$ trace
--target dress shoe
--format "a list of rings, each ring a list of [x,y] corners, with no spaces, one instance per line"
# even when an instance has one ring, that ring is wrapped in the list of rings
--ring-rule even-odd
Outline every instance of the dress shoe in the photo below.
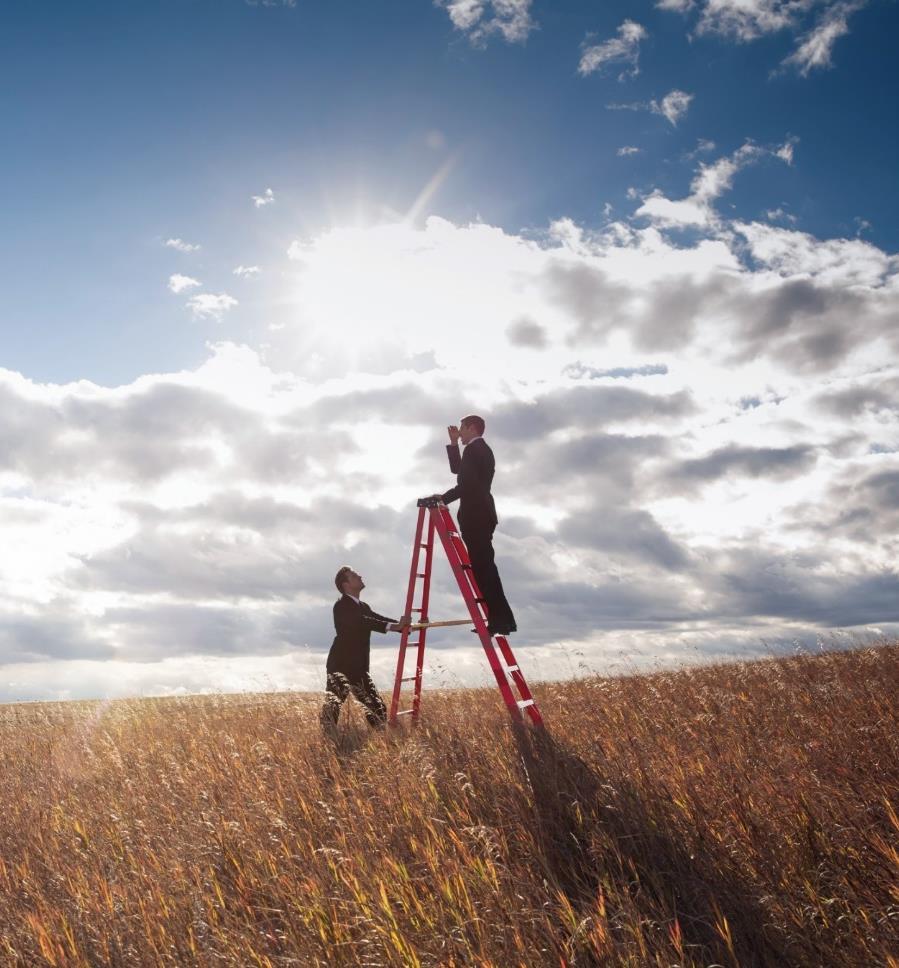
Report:
[[[508,635],[517,631],[517,627],[514,623],[504,624],[496,623],[498,624],[488,624],[488,630],[491,636],[500,635]]]

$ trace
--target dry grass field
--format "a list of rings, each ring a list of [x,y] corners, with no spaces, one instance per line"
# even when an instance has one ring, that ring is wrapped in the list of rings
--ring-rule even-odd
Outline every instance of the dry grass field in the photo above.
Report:
[[[30,966],[538,965],[899,966],[899,706],[899,644],[873,649],[612,679],[589,678],[535,688],[550,730],[543,734],[512,729],[496,690],[425,693],[421,728],[369,735],[358,707],[346,710],[336,746],[318,733],[318,696],[287,694],[0,706],[0,964]]]

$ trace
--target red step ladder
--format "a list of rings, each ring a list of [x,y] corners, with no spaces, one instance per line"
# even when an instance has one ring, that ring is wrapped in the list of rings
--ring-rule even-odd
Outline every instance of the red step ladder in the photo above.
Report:
[[[422,498],[417,503],[419,509],[406,603],[404,614],[412,615],[415,624],[428,623],[428,610],[434,547],[434,534],[438,534],[505,703],[514,721],[527,722],[539,727],[543,725],[542,717],[508,642],[504,635],[491,636],[487,627],[487,617],[480,591],[475,580],[467,550],[448,508],[437,498]],[[400,716],[410,716],[413,723],[418,720],[421,698],[423,663],[427,628],[426,624],[422,628],[404,630],[401,636],[396,675],[389,716],[389,724],[396,725]],[[410,681],[413,685],[412,706],[406,709],[399,708],[402,686]],[[407,651],[410,647],[416,650],[414,675],[405,675]],[[418,639],[410,642],[410,635],[415,633]]]

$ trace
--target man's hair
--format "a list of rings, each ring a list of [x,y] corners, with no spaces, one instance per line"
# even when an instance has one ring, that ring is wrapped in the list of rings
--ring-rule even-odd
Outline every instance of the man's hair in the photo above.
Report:
[[[338,591],[343,592],[342,584],[346,581],[348,573],[352,571],[351,566],[342,566],[337,572],[335,578],[335,584]]]
[[[485,428],[485,422],[482,417],[475,415],[470,415],[462,418],[461,425],[472,426],[476,431],[478,436],[483,435]]]

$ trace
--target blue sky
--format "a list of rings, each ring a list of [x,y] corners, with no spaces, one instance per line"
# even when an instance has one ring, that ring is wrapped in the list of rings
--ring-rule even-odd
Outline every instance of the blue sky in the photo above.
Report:
[[[7,552],[0,564],[0,700],[280,686],[319,689],[330,635],[331,574],[347,562],[364,572],[373,606],[387,613],[401,605],[416,494],[445,489],[444,427],[471,410],[483,412],[497,457],[498,557],[520,628],[515,645],[535,677],[565,676],[578,661],[600,671],[858,642],[899,631],[899,327],[895,39],[899,9],[893,0],[662,0],[638,4],[479,0],[369,2],[161,0],[152,3],[6,4],[0,16],[0,202],[0,520]],[[447,632],[434,641],[449,683],[483,681],[483,655]],[[395,653],[386,644],[375,653],[376,678],[386,685]],[[458,608],[447,582],[434,598],[443,618]]]
[[[899,25],[897,4],[875,0],[848,16],[849,32],[834,42],[831,67],[774,73],[827,6],[819,3],[789,27],[743,42],[717,32],[697,32],[698,10],[684,14],[643,4],[552,3],[529,6],[534,28],[515,44],[495,33],[475,45],[438,6],[423,0],[254,6],[240,0],[164,0],[155,4],[66,3],[6,5],[0,38],[4,134],[2,259],[6,279],[1,297],[5,363],[38,379],[123,382],[144,372],[198,363],[209,335],[200,328],[186,332],[157,279],[182,268],[158,240],[192,235],[206,239],[203,259],[257,260],[285,245],[299,227],[312,231],[352,216],[360,205],[375,215],[385,206],[404,213],[441,163],[453,157],[455,166],[427,209],[458,221],[478,217],[510,231],[542,230],[560,216],[597,227],[609,202],[618,217],[634,212],[627,188],[683,194],[696,164],[689,156],[701,139],[715,141],[718,153],[731,152],[749,138],[762,145],[798,138],[794,166],[764,165],[742,174],[726,200],[732,214],[751,220],[780,207],[804,230],[821,237],[856,235],[895,251],[899,217],[894,181],[899,155],[893,111],[897,89],[891,42]],[[620,80],[621,62],[584,77],[577,70],[584,47],[611,39],[626,18],[645,27],[637,74]],[[686,116],[675,126],[650,111],[609,110],[607,104],[657,101],[674,88],[694,95]],[[248,199],[268,186],[277,187],[278,206],[257,214]],[[250,314],[239,309],[225,330],[236,339],[253,330]],[[428,132],[438,132],[444,144],[428,148]],[[640,154],[618,157],[622,146],[639,147]]]

